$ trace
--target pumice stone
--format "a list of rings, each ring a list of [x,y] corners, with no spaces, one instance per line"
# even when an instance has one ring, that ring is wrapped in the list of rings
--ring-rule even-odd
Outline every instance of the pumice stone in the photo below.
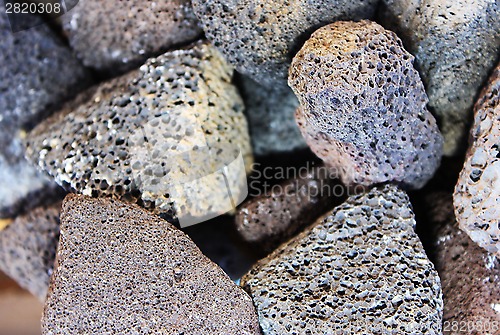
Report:
[[[294,58],[290,70],[289,83],[301,103],[296,113],[296,120],[309,146],[327,165],[338,168],[342,172],[341,179],[346,184],[359,184],[367,186],[387,182],[395,182],[406,188],[420,188],[432,177],[440,162],[443,140],[434,118],[426,108],[427,97],[418,73],[413,66],[413,56],[406,52],[397,36],[376,23],[364,20],[359,22],[337,22],[326,26],[314,32]]]

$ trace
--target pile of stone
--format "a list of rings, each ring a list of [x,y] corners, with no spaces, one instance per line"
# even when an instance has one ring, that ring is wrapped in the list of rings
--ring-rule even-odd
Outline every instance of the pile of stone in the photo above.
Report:
[[[459,334],[463,329],[472,334],[500,334],[500,225],[500,65],[494,70],[500,51],[500,4],[495,0],[428,0],[353,0],[275,1],[178,0],[167,2],[82,0],[59,21],[12,34],[6,14],[0,14],[1,47],[0,128],[0,269],[44,302],[42,334],[378,334]],[[464,164],[454,191],[436,182],[443,154]],[[412,203],[423,204],[423,213],[414,214]],[[470,125],[470,148],[463,142]],[[237,271],[228,260],[238,260]],[[204,234],[211,229],[224,234]]]

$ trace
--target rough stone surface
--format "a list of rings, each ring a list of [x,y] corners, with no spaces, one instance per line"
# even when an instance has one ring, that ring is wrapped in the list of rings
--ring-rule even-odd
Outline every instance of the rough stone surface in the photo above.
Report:
[[[246,184],[245,165],[248,169],[253,161],[246,121],[243,112],[243,103],[231,81],[232,71],[213,47],[202,43],[198,43],[190,48],[171,52],[150,60],[138,70],[103,84],[80,96],[58,114],[39,125],[27,138],[27,155],[66,188],[88,195],[97,196],[109,196],[133,202],[137,202],[156,213],[179,218],[202,217],[208,213],[220,214],[227,211],[225,205],[242,202],[235,200],[245,196]]]
[[[444,334],[496,335],[500,333],[500,263],[499,258],[476,245],[467,234],[459,229],[453,211],[453,206],[451,194],[435,193],[427,197],[430,209],[431,223],[437,227],[436,240],[433,248],[436,259],[434,263],[440,276],[443,292],[444,310],[443,314]]]
[[[433,117],[426,108],[427,99],[421,79],[413,66],[413,57],[403,49],[401,42],[395,34],[370,21],[355,22],[336,22],[315,31],[294,58],[290,70],[289,84],[297,96],[301,105],[296,114],[297,123],[312,150],[329,165],[343,171],[342,180],[347,184],[370,185],[389,181],[398,182],[406,187],[420,188],[430,179],[439,165],[442,149],[442,138]]]
[[[261,84],[271,87],[277,84],[286,84],[288,69],[292,57],[310,33],[320,26],[338,20],[353,20],[372,17],[378,0],[343,0],[291,1],[247,0],[243,1],[199,0],[193,0],[193,6],[196,14],[204,26],[205,34],[236,68],[240,72],[248,75]]]
[[[271,251],[279,244],[292,236],[305,226],[311,224],[322,214],[333,207],[341,198],[343,194],[337,195],[338,190],[335,185],[341,186],[333,179],[337,177],[334,172],[322,165],[308,169],[302,169],[297,177],[289,179],[272,188],[270,192],[254,198],[241,205],[235,217],[235,223],[238,231],[245,241],[261,246],[267,251]],[[340,190],[345,190],[342,186]]]
[[[252,297],[258,312],[261,326],[265,334],[441,334],[442,323],[442,301],[439,277],[428,259],[414,230],[415,220],[407,195],[392,185],[373,189],[367,193],[351,197],[323,220],[280,247],[269,256],[258,263],[242,280],[242,285]]]
[[[39,207],[31,211],[27,214],[18,217],[4,229],[0,231],[0,270],[12,278],[22,287],[28,290],[42,301],[46,300],[45,299],[49,283],[49,279],[52,272],[59,238],[59,216],[61,204],[60,203],[47,207]]]
[[[235,285],[219,267],[207,258],[185,234],[170,224],[134,205],[128,205],[115,200],[90,198],[85,196],[69,195],[64,202],[61,217],[61,236],[56,265],[52,278],[42,320],[43,334],[135,334],[139,333],[174,334],[260,334],[257,316],[251,300],[245,292]]]
[[[500,78],[500,64],[494,72],[487,87],[482,91],[474,109],[474,122],[470,134],[470,146],[467,153],[464,165],[455,188],[454,197],[455,213],[461,229],[468,233],[472,240],[488,251],[500,255],[500,228],[497,221],[500,216]]]
[[[294,117],[295,111],[299,104],[297,99],[289,87],[285,85],[278,85],[272,88],[268,88],[259,84],[243,74],[240,78],[240,87],[245,106],[245,113],[248,120],[253,150],[256,156],[270,155],[276,153],[285,153],[306,148],[308,147],[298,128]]]
[[[192,41],[202,34],[202,30],[194,14],[189,0],[154,1],[150,0],[118,1],[80,0],[78,4],[69,12],[63,16],[64,22],[63,26],[71,45],[85,65],[101,71],[117,73],[129,69],[151,57],[165,51],[173,46]]]
[[[481,87],[494,67],[500,51],[500,3],[496,0],[382,0],[381,21],[399,34],[408,49],[416,57],[416,65],[420,72],[429,98],[429,108],[434,112],[440,123],[440,128],[444,137],[444,154],[449,155],[460,153],[466,142],[466,136],[472,116],[472,107]]]
[[[21,138],[25,136],[25,132],[17,129],[15,126],[8,127],[8,122],[0,122],[0,218],[14,217],[21,212],[26,212],[33,208],[51,201],[62,192],[62,191],[56,183],[40,172],[24,158],[24,149],[21,143]]]
[[[45,24],[31,29],[15,33],[11,32],[7,15],[2,11],[0,15],[0,35],[1,39],[0,58],[0,123],[7,123],[8,127],[31,126],[66,99],[75,94],[89,84],[90,80],[89,74],[76,59],[71,52]]]

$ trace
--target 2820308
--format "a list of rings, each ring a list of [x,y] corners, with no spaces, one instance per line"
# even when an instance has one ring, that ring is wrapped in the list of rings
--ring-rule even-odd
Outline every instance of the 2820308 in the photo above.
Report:
[[[19,3],[6,3],[5,6],[7,14],[60,14],[62,10],[62,7],[60,3],[49,3],[51,2],[43,3]]]
[[[490,322],[486,321],[485,322],[479,321],[451,321],[447,320],[443,322],[443,333],[446,334],[451,332],[455,333],[459,333],[464,332],[462,333],[468,334],[473,331],[476,331],[482,333],[490,333],[492,334],[497,332],[500,328],[500,321],[494,321]]]

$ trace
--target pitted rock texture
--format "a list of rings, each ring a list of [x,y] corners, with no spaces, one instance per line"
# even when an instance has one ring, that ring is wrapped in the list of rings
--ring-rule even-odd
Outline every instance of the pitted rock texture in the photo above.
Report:
[[[96,334],[134,334],[139,333],[174,334],[260,334],[257,316],[250,297],[232,282],[220,268],[205,256],[185,234],[168,223],[136,206],[104,198],[97,199],[79,195],[70,195],[65,199],[61,216],[61,235],[56,264],[52,278],[42,319],[43,334],[66,334],[73,333]]]
[[[138,70],[103,84],[80,96],[58,114],[39,125],[27,138],[27,155],[67,189],[94,196],[108,196],[138,203],[157,213],[179,218],[202,217],[208,213],[223,214],[225,205],[245,196],[246,184],[245,165],[248,169],[253,161],[246,121],[243,112],[243,103],[231,81],[232,71],[215,49],[207,44],[198,43],[190,48],[171,52],[150,60]]]
[[[380,12],[380,20],[399,35],[408,49],[414,56],[429,98],[429,108],[437,116],[444,139],[444,155],[459,155],[465,145],[467,134],[472,116],[472,108],[478,93],[498,59],[500,47],[500,3],[496,0],[383,0]]]
[[[432,264],[428,259],[414,230],[415,220],[407,195],[392,185],[373,189],[367,193],[350,197],[347,201],[314,226],[281,246],[266,258],[258,262],[252,270],[242,278],[242,285],[252,297],[258,313],[261,326],[265,334],[441,334],[442,302],[439,277]]]
[[[1,38],[0,61],[0,124],[6,123],[8,128],[24,126],[31,127],[62,102],[90,84],[90,77],[88,72],[77,60],[70,51],[46,25],[42,25],[20,32],[12,33],[7,15],[3,11],[0,15],[0,34]]]
[[[441,279],[443,294],[444,308],[443,317],[444,325],[443,334],[448,335],[457,335],[465,333],[473,335],[497,335],[500,331],[500,319],[499,315],[500,301],[500,262],[498,257],[485,251],[474,243],[465,232],[460,230],[454,216],[452,198],[451,194],[435,193],[427,197],[428,206],[432,224],[437,228],[436,239],[433,249],[436,259],[434,263]]]
[[[24,158],[24,149],[21,142],[26,133],[18,128],[10,121],[0,122],[0,218],[9,218],[14,217],[22,212],[26,212],[40,205],[51,203],[58,196],[64,191],[52,180],[39,171]]]
[[[320,216],[340,202],[345,188],[336,181],[336,173],[321,165],[307,169],[301,169],[298,176],[287,180],[271,188],[270,192],[254,198],[241,205],[235,217],[235,223],[238,231],[245,241],[259,245],[267,251],[271,251],[278,245],[292,236],[305,226],[311,224]]]
[[[240,75],[240,88],[245,105],[245,111],[248,121],[254,155],[259,156],[270,155],[276,153],[284,153],[307,148],[307,145],[298,128],[294,117],[295,111],[299,104],[297,99],[289,87],[285,85],[277,85],[271,88],[263,86],[246,76]]]
[[[488,84],[481,93],[480,97],[474,108],[474,122],[470,134],[470,146],[467,153],[464,165],[455,188],[454,199],[455,213],[461,229],[465,231],[473,241],[491,253],[495,253],[500,257],[500,228],[497,221],[500,216],[500,78],[500,64],[492,75]]]
[[[58,203],[47,207],[39,207],[24,215],[18,217],[4,229],[0,231],[0,270],[12,278],[22,287],[26,289],[38,298],[43,302],[45,299],[49,283],[50,274],[52,274],[56,251],[59,239],[59,215],[62,204]]]
[[[318,27],[337,20],[354,20],[373,17],[377,0],[338,0],[296,1],[292,2],[281,0],[276,1],[262,0],[229,1],[211,0],[193,0],[193,6],[196,14],[203,25],[206,36],[225,56],[231,64],[235,65],[238,71],[251,77],[259,83],[269,87],[286,84],[286,80],[291,59],[308,35]]]
[[[141,63],[151,56],[155,56],[177,45],[193,41],[202,34],[202,30],[193,12],[190,0],[179,0],[159,1],[145,0],[104,2],[97,0],[81,0],[74,8],[62,17],[64,21],[63,26],[71,45],[86,66],[110,73],[122,72],[132,68]]]
[[[343,183],[369,185],[391,181],[410,188],[420,188],[430,179],[440,163],[442,148],[442,138],[433,117],[426,108],[427,99],[421,79],[413,66],[413,57],[403,49],[401,42],[395,34],[370,21],[355,22],[336,22],[315,31],[294,58],[290,69],[289,84],[297,96],[301,105],[296,114],[297,123],[312,150],[328,165],[343,171],[342,176]]]

